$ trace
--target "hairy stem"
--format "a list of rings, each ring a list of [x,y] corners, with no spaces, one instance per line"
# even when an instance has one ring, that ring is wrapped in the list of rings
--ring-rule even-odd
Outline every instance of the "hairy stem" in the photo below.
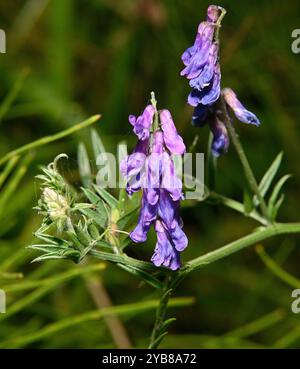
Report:
[[[245,175],[250,187],[259,200],[260,207],[263,215],[265,219],[269,222],[269,216],[266,204],[261,194],[256,180],[248,160],[234,127],[228,114],[227,108],[223,96],[220,99],[220,105],[224,121],[225,124],[236,151],[242,164]]]
[[[287,234],[300,233],[300,223],[275,223],[264,228],[260,228],[260,229],[250,234],[228,244],[213,251],[194,259],[190,261],[183,267],[179,273],[178,278],[181,278],[193,271],[223,258],[254,244],[276,235]]]
[[[156,311],[156,317],[152,333],[150,340],[149,349],[153,349],[157,348],[166,333],[162,331],[163,323],[164,323],[167,309],[169,300],[173,290],[171,287],[172,280],[172,276],[169,274],[166,278],[164,287],[162,291],[161,299]]]

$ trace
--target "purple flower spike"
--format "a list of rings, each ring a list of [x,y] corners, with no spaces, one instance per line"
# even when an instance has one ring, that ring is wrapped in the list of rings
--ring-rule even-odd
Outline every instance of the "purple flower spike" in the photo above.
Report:
[[[155,111],[154,107],[152,105],[148,105],[145,109],[141,116],[140,115],[137,119],[134,115],[129,115],[129,120],[130,124],[134,127],[133,129],[134,133],[138,136],[139,140],[143,141],[149,138],[150,132],[150,128],[152,124]]]
[[[188,48],[182,55],[182,60],[185,66],[181,73],[182,76],[186,76],[189,81],[190,86],[192,90],[188,97],[187,103],[196,108],[200,105],[212,106],[216,100],[217,101],[220,95],[221,72],[218,60],[219,58],[219,46],[218,41],[214,39],[215,32],[217,27],[217,23],[221,14],[222,8],[214,5],[208,6],[206,21],[200,23],[198,29],[195,42],[193,46]],[[193,121],[195,122],[199,122],[198,118]]]
[[[222,93],[226,102],[233,111],[235,115],[238,120],[244,123],[251,124],[258,126],[260,125],[260,122],[256,115],[246,109],[238,99],[236,95],[232,89],[228,88],[223,88]]]
[[[167,110],[162,110],[160,113],[161,124],[164,135],[163,134],[165,144],[166,146],[172,154],[176,154],[181,155],[185,153],[186,149],[185,145],[182,138],[178,133],[177,131],[170,112]]]
[[[217,157],[224,153],[228,151],[229,143],[229,138],[227,130],[223,122],[220,121],[216,115],[214,115],[211,120],[210,123],[210,127],[213,134],[213,138],[212,147],[211,147],[213,155]]]
[[[130,116],[129,120],[134,127],[134,131],[140,139],[133,153],[124,159],[121,164],[121,172],[127,181],[127,192],[130,194],[143,188],[143,192],[139,217],[136,227],[130,234],[132,241],[136,243],[145,242],[151,225],[154,224],[157,235],[157,243],[151,260],[157,266],[164,266],[173,270],[180,268],[180,254],[187,246],[188,240],[182,229],[182,223],[179,213],[180,201],[183,197],[181,180],[176,175],[172,154],[182,155],[186,149],[184,142],[177,131],[170,112],[166,110],[162,110],[159,115],[160,120],[154,132],[150,131],[153,117],[156,112],[154,107],[148,105],[141,117]]]

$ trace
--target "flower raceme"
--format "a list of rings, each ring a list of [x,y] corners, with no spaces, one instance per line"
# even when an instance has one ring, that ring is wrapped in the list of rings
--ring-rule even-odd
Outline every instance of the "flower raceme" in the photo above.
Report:
[[[153,105],[148,105],[140,117],[130,115],[129,120],[133,127],[133,131],[139,139],[133,153],[125,158],[121,164],[121,172],[127,182],[127,192],[130,196],[135,192],[142,190],[141,208],[137,225],[130,235],[131,239],[136,243],[145,242],[150,228],[153,223],[157,236],[157,243],[151,260],[157,266],[164,266],[174,270],[180,269],[180,253],[186,248],[188,241],[186,236],[182,229],[183,225],[179,213],[180,201],[183,197],[182,190],[182,183],[176,174],[172,155],[183,155],[186,150],[183,140],[177,131],[170,112],[166,109],[158,112]]]
[[[201,22],[198,29],[195,41],[193,46],[188,48],[182,55],[182,60],[185,66],[180,74],[189,80],[189,84],[192,89],[188,97],[188,104],[195,108],[192,118],[192,122],[196,127],[203,127],[207,122],[213,135],[212,145],[211,149],[214,156],[218,156],[227,151],[229,146],[229,139],[227,129],[218,113],[218,103],[221,97],[225,100],[226,106],[232,110],[239,121],[257,126],[261,123],[256,116],[245,108],[238,99],[235,93],[229,88],[225,88],[221,91],[221,74],[219,60],[219,42],[217,32],[222,19],[225,14],[225,10],[218,6],[210,5],[207,10],[207,14],[206,21]]]
[[[222,8],[212,5],[208,7],[206,21],[200,23],[197,33],[195,41],[193,46],[188,48],[182,55],[182,60],[186,67],[182,70],[181,75],[186,77],[189,81],[190,86],[192,90],[188,98],[188,103],[195,108],[196,113],[205,112],[206,108],[214,103],[220,97],[220,88],[221,74],[219,62],[219,42],[214,37],[217,24],[220,14]]]

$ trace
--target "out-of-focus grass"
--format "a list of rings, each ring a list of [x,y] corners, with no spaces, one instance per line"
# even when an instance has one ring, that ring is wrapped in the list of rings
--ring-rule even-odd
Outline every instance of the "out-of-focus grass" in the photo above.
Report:
[[[180,55],[192,42],[199,21],[203,19],[209,1],[149,0],[114,1],[110,0],[43,1],[31,0],[0,3],[0,26],[7,31],[7,54],[0,54],[0,142],[1,158],[14,149],[67,128],[86,117],[101,112],[103,116],[98,132],[108,149],[115,150],[115,143],[125,138],[132,145],[127,117],[129,113],[138,113],[148,100],[150,91],[156,91],[160,106],[172,110],[179,130],[183,133],[188,146],[192,143],[195,135],[199,134],[198,151],[206,152],[208,129],[198,130],[190,125],[191,109],[184,104],[189,88],[187,82],[178,75],[181,68]],[[238,130],[257,177],[261,176],[279,151],[284,150],[284,164],[280,174],[294,173],[286,188],[288,193],[281,215],[282,220],[292,221],[298,218],[300,173],[298,161],[300,132],[298,126],[300,115],[300,56],[291,52],[291,31],[299,26],[299,1],[284,2],[255,0],[250,2],[219,1],[228,11],[223,23],[221,58],[224,85],[234,88],[242,101],[260,117],[262,124],[260,128],[238,125]],[[12,157],[1,169],[0,288],[8,287],[8,308],[21,306],[14,314],[0,321],[0,343],[34,334],[62,320],[95,310],[95,303],[87,290],[84,278],[79,277],[60,281],[52,290],[50,281],[74,271],[76,267],[69,262],[61,261],[33,265],[29,262],[34,256],[25,246],[32,242],[32,233],[41,221],[33,211],[39,189],[34,177],[40,165],[45,165],[61,152],[66,152],[75,160],[78,141],[87,141],[88,129],[59,141],[37,149],[34,156]],[[196,303],[190,307],[183,307],[165,342],[165,347],[300,347],[298,317],[290,312],[291,288],[272,275],[259,259],[252,248],[201,270],[188,278],[178,291],[178,295],[196,296]],[[224,244],[250,231],[255,223],[229,210],[200,203],[196,207],[183,209],[185,228],[190,240],[189,249],[183,254],[186,260]],[[54,334],[20,345],[35,347],[111,347],[115,345],[102,320],[66,327],[62,334]],[[100,276],[115,306],[157,297],[148,287],[138,285],[136,279],[109,265]],[[233,149],[218,162],[217,191],[241,200],[243,183],[240,173],[240,166]],[[283,237],[271,240],[264,245],[273,259],[285,270],[299,278],[299,251],[296,238],[287,240]],[[128,321],[126,316],[121,317],[133,345],[140,346],[147,342],[155,312],[148,310]],[[154,243],[153,237],[147,244],[130,248],[133,256],[149,259]],[[261,328],[242,336],[236,333],[248,325]],[[32,291],[24,290],[32,282]]]

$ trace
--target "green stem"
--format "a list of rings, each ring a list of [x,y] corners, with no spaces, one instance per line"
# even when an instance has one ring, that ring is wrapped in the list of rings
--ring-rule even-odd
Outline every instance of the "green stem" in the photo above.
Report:
[[[256,251],[258,255],[267,268],[279,279],[293,288],[299,288],[300,286],[300,280],[287,272],[278,265],[265,251],[263,247],[264,246],[259,245],[256,247]]]
[[[104,260],[109,261],[114,263],[118,263],[138,268],[144,270],[148,271],[153,272],[157,271],[157,267],[156,267],[151,263],[146,262],[135,259],[130,257],[125,254],[118,254],[120,255],[105,252],[96,250],[90,250],[89,254],[101,260]]]
[[[250,187],[259,200],[260,207],[263,215],[265,219],[269,222],[269,216],[266,204],[261,194],[256,180],[252,170],[238,136],[232,123],[227,110],[226,104],[222,96],[220,102],[224,122],[228,131],[236,151],[242,164],[245,175]]]
[[[158,130],[159,126],[159,120],[157,108],[157,101],[155,95],[155,94],[152,90],[151,95],[151,103],[153,106],[155,110],[153,125],[153,132],[156,132]]]
[[[51,136],[47,136],[25,145],[8,153],[0,159],[0,165],[1,165],[10,159],[15,156],[36,148],[47,144],[60,139],[74,133],[75,132],[95,123],[95,122],[101,118],[101,115],[94,115],[88,119],[69,128],[65,130]]]
[[[213,251],[192,260],[187,263],[181,270],[178,274],[177,278],[181,278],[193,271],[223,258],[254,244],[276,235],[287,234],[300,233],[300,223],[276,223],[263,228],[258,230],[248,235],[241,238]]]
[[[245,209],[243,204],[237,201],[222,195],[213,191],[210,191],[209,194],[208,198],[213,200],[236,211],[243,214],[248,217],[253,219],[265,226],[267,226],[268,222],[255,210],[253,210],[249,213],[245,213]]]
[[[157,348],[166,333],[162,331],[163,324],[165,319],[167,309],[169,300],[173,290],[174,289],[170,288],[172,281],[172,277],[169,273],[166,278],[165,283],[160,301],[156,311],[156,317],[153,329],[150,340],[149,349],[153,349]]]

